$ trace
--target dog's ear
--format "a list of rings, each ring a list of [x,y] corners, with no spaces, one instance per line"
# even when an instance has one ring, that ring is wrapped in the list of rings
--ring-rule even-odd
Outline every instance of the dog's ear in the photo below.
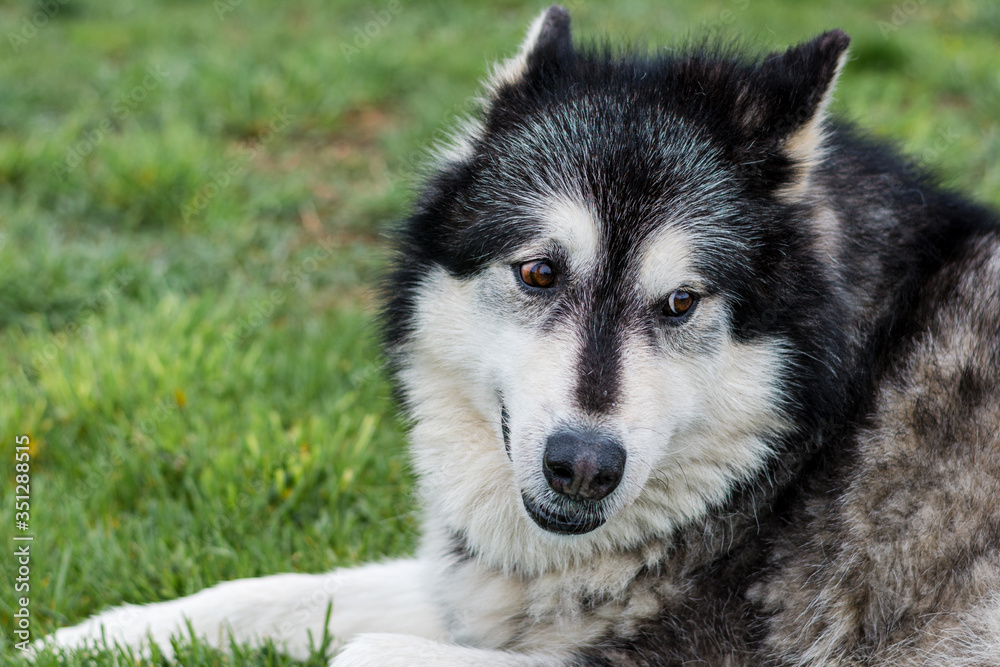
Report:
[[[841,30],[831,30],[807,42],[768,56],[759,64],[737,103],[736,117],[749,141],[778,150],[798,166],[798,176],[790,186],[792,192],[806,184],[810,170],[822,159],[823,127],[827,109],[839,74],[846,61],[850,37]]]
[[[571,37],[569,13],[563,6],[553,5],[539,15],[529,28],[528,33],[517,55],[495,65],[487,83],[488,94],[493,98],[503,86],[513,86],[533,74],[551,67],[555,67],[571,55],[573,50]]]

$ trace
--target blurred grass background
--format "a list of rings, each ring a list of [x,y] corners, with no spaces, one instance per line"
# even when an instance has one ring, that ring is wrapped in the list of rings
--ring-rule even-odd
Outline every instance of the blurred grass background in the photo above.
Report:
[[[530,3],[226,0],[0,0],[0,433],[3,461],[0,538],[8,555],[14,543],[14,437],[31,437],[31,628],[34,638],[120,602],[152,602],[186,595],[222,580],[294,570],[317,571],[411,551],[418,526],[400,422],[390,399],[372,331],[373,291],[384,255],[381,235],[404,214],[424,148],[465,113],[489,62],[513,52],[542,4]],[[954,186],[1000,205],[1000,6],[991,0],[805,3],[789,0],[621,1],[570,0],[576,35],[664,45],[712,31],[768,48],[783,48],[833,26],[853,35],[851,59],[841,79],[834,109],[895,140]],[[12,643],[15,561],[0,556],[0,663],[20,662]],[[225,657],[196,646],[182,656],[181,664],[286,664],[273,648]],[[132,659],[106,652],[44,657],[41,664],[111,664]]]

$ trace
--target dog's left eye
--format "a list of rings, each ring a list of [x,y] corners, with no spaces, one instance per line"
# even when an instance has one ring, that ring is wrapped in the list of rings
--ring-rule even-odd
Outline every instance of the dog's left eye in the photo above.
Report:
[[[534,260],[521,264],[518,271],[521,281],[529,287],[545,289],[555,286],[557,276],[555,268],[549,260]]]
[[[674,291],[670,294],[664,307],[664,314],[669,317],[674,319],[681,318],[688,314],[694,307],[698,299],[697,294],[688,290],[682,288]]]

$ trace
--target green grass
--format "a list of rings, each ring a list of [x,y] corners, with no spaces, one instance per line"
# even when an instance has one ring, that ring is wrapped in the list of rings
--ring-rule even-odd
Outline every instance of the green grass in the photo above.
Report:
[[[43,2],[1,2],[0,113],[0,410],[1,468],[0,663],[20,663],[11,641],[14,618],[14,442],[19,434],[31,438],[31,630],[34,638],[118,603],[172,599],[226,579],[287,571],[318,571],[412,551],[418,526],[403,432],[374,343],[372,294],[383,259],[380,236],[405,210],[422,148],[465,108],[489,62],[515,48],[539,4],[408,3],[367,43],[354,40],[384,3],[256,0],[224,2],[73,0],[52,13]],[[853,35],[852,57],[838,88],[835,109],[896,140],[940,172],[947,183],[1000,205],[1000,42],[1000,12],[990,0],[937,3],[883,4],[846,0],[827,9],[797,2],[741,0],[690,3],[629,0],[615,5],[570,1],[578,37],[611,36],[664,45],[710,28],[776,49],[836,25]],[[288,664],[274,647],[222,656],[196,644],[180,648],[182,665]],[[135,659],[112,652],[43,657],[39,664],[131,664]],[[25,27],[39,11],[47,20],[33,32]]]

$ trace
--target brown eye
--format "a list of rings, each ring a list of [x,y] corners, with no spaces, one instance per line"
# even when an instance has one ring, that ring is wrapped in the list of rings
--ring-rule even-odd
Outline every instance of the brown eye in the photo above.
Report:
[[[677,318],[682,317],[691,311],[697,300],[697,295],[684,289],[679,289],[672,292],[668,298],[664,312],[668,317]]]
[[[546,260],[534,260],[520,265],[519,270],[519,274],[522,281],[528,286],[536,288],[550,288],[556,283],[556,273],[554,267]]]

